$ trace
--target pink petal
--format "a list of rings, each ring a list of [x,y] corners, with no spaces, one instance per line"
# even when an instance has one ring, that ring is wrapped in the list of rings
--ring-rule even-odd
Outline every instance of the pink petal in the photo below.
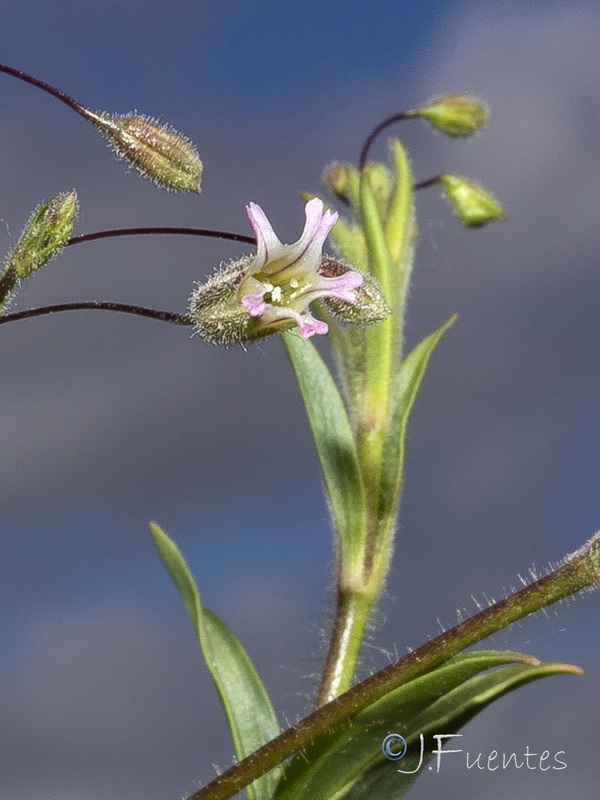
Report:
[[[328,324],[313,317],[309,314],[302,316],[302,322],[297,324],[300,336],[305,339],[311,338],[313,335],[326,334],[328,331]]]
[[[241,301],[241,305],[247,309],[251,316],[258,317],[265,313],[268,306],[266,302],[264,301],[262,292],[259,294],[249,294],[242,297]]]
[[[305,214],[306,220],[303,232],[297,243],[293,246],[302,251],[313,245],[319,249],[323,246],[326,238],[338,219],[338,214],[329,210],[324,211],[324,203],[318,198],[313,198],[305,205]]]
[[[360,273],[354,270],[350,270],[344,274],[328,280],[329,286],[325,296],[336,298],[349,303],[356,303],[356,297],[355,290],[363,284],[364,280],[364,276]]]
[[[263,209],[257,203],[251,202],[246,206],[246,211],[248,219],[257,239],[257,253],[255,258],[257,263],[261,266],[267,263],[274,253],[282,244],[275,233]]]

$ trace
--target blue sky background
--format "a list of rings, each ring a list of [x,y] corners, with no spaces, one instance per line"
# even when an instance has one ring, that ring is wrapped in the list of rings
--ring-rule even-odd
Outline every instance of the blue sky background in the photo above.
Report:
[[[158,114],[195,139],[206,166],[201,197],[179,197],[160,192],[115,162],[94,131],[54,99],[0,75],[0,244],[7,251],[35,204],[75,185],[81,200],[78,232],[133,225],[192,225],[248,232],[243,206],[251,199],[263,205],[284,242],[297,239],[303,220],[298,190],[319,190],[322,167],[334,160],[356,160],[361,142],[378,119],[447,91],[471,91],[489,101],[494,116],[486,133],[469,142],[448,141],[415,122],[400,129],[419,180],[441,171],[464,173],[487,183],[506,204],[510,221],[475,233],[461,229],[434,188],[417,199],[421,231],[410,311],[409,340],[413,344],[457,310],[462,316],[432,361],[411,425],[404,504],[389,589],[361,669],[363,675],[436,632],[485,593],[497,596],[533,563],[541,567],[580,545],[600,524],[599,226],[600,184],[599,9],[586,2],[315,3],[2,0],[0,60],[55,84],[93,108]],[[290,720],[309,707],[323,653],[322,630],[330,618],[330,539],[312,445],[290,372],[276,338],[244,352],[212,349],[183,331],[147,321],[89,312],[28,321],[1,329],[0,459],[0,795],[19,800],[167,800],[188,794],[232,760],[227,730],[183,609],[152,551],[146,520],[157,518],[185,551],[208,604],[222,615],[248,647],[277,705]],[[476,773],[455,762],[441,775],[428,775],[412,790],[414,800],[467,797],[596,798],[597,768],[594,746],[599,707],[598,597],[590,596],[496,636],[493,644],[578,663],[587,671],[583,679],[555,678],[505,699],[465,730],[464,748],[473,751],[566,750],[567,771]],[[241,251],[230,243],[157,237],[95,243],[70,249],[23,290],[18,308],[77,299],[109,299],[183,310],[193,282]],[[373,153],[385,157],[385,136]]]

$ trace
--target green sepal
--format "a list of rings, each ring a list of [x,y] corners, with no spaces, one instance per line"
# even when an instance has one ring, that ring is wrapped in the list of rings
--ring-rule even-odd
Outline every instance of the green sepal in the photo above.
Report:
[[[407,773],[418,766],[421,755],[420,734],[424,735],[425,748],[421,769],[425,767],[435,744],[433,734],[454,733],[480,711],[502,695],[532,680],[553,674],[574,672],[574,668],[560,664],[540,664],[535,658],[519,653],[496,651],[475,651],[458,655],[433,671],[398,688],[360,713],[349,722],[319,737],[307,748],[290,762],[277,788],[274,800],[362,800],[385,800],[402,797],[419,773],[403,774],[397,772],[398,766]],[[407,755],[400,761],[389,761],[382,753],[382,741],[392,732],[404,737],[408,746]],[[502,667],[484,675],[478,674],[496,667]],[[502,666],[521,661],[519,666]]]
[[[185,559],[175,544],[156,523],[150,523],[150,531],[160,557],[182,598],[197,634],[203,655],[216,687],[229,724],[237,758],[241,760],[269,741],[280,733],[280,727],[266,690],[250,659],[239,641],[220,618],[202,605],[199,592]],[[271,800],[282,769],[278,767],[257,779],[245,789],[250,800]]]
[[[309,423],[316,446],[326,490],[327,498],[342,562],[350,570],[354,563],[359,568],[365,531],[365,507],[364,492],[354,437],[344,403],[336,384],[328,368],[312,343],[292,333],[284,333],[281,338],[297,378],[306,409]]]

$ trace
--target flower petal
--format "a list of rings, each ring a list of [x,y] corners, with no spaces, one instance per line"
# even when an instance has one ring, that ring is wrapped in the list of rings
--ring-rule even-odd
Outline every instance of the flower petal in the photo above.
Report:
[[[278,255],[277,251],[284,246],[275,233],[263,209],[257,203],[251,202],[246,207],[246,211],[248,219],[257,239],[257,252],[252,269],[253,272],[259,270],[270,260]]]
[[[297,250],[299,260],[317,260],[320,265],[322,247],[331,230],[337,221],[338,217],[337,211],[324,210],[324,203],[318,198],[313,198],[305,205],[305,214],[306,220],[303,232],[300,238],[292,247]]]
[[[263,298],[263,293],[258,294],[248,294],[242,297],[241,301],[241,305],[247,309],[252,317],[256,317],[261,316],[267,309],[269,307]]]
[[[299,333],[302,338],[307,339],[316,334],[326,334],[329,329],[327,323],[324,322],[315,318],[308,312],[305,314],[301,315],[302,322],[298,322],[298,327]]]

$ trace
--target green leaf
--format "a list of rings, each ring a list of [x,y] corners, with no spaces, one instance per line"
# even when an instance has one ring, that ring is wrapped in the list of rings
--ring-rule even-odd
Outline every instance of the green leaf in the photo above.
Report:
[[[455,733],[497,699],[533,681],[546,677],[563,674],[580,675],[582,670],[569,664],[547,663],[505,667],[487,674],[474,677],[441,698],[412,721],[412,732],[405,736],[408,745],[407,754],[400,762],[392,762],[378,755],[353,783],[340,793],[335,795],[335,800],[388,800],[392,796],[396,799],[404,796],[432,757],[432,751],[438,750],[438,743],[433,737],[437,734]],[[447,741],[451,749],[461,749],[460,740],[442,740],[440,747]],[[422,758],[419,734],[423,735],[424,752]],[[416,770],[413,774],[396,773],[399,765],[405,773]]]
[[[197,634],[205,661],[214,681],[230,727],[237,758],[242,759],[279,734],[280,729],[268,695],[251,661],[239,641],[217,615],[203,607],[197,587],[185,560],[176,545],[156,523],[150,523],[150,531],[160,557],[182,597]],[[250,800],[271,800],[281,769],[277,768],[253,782],[246,790]]]
[[[382,520],[395,507],[401,486],[404,459],[406,434],[408,422],[418,391],[430,358],[440,340],[457,319],[456,314],[424,339],[406,356],[396,377],[393,394],[393,406],[384,455],[381,490],[382,504]]]
[[[414,223],[412,177],[409,160],[405,150],[398,139],[393,139],[391,143],[392,156],[395,179],[394,189],[390,199],[389,211],[386,222],[385,232],[389,250],[394,261],[401,264],[405,259],[407,249],[412,249],[412,240],[414,236]]]
[[[330,239],[337,253],[351,265],[365,272],[368,267],[368,258],[366,244],[363,229],[354,223],[347,222],[340,217],[330,233]]]
[[[374,191],[370,175],[366,171],[361,174],[360,193],[360,211],[369,260],[371,274],[377,279],[391,304],[395,308],[395,293],[393,289],[396,282],[396,272],[385,234],[384,224],[380,214],[376,195]]]
[[[537,660],[523,654],[498,651],[480,651],[461,654],[435,670],[400,687],[358,714],[353,720],[318,738],[304,752],[297,755],[286,768],[275,795],[275,800],[365,800],[387,800],[401,797],[416,778],[421,757],[420,734],[424,735],[424,751],[421,767],[425,766],[435,745],[434,734],[453,733],[495,699],[534,679],[562,672],[573,672],[573,668],[554,664],[540,665]],[[401,762],[387,760],[382,753],[382,742],[392,732],[405,738],[408,746],[407,753]],[[524,662],[524,666],[504,667],[482,676],[480,672],[517,661]],[[397,773],[399,765],[406,772],[415,770],[414,774]]]
[[[340,555],[345,566],[355,565],[359,569],[365,528],[365,506],[363,485],[359,467],[355,441],[344,403],[336,384],[328,368],[312,343],[290,333],[284,333],[282,337],[285,348],[297,378],[319,458],[330,510],[340,549]]]

